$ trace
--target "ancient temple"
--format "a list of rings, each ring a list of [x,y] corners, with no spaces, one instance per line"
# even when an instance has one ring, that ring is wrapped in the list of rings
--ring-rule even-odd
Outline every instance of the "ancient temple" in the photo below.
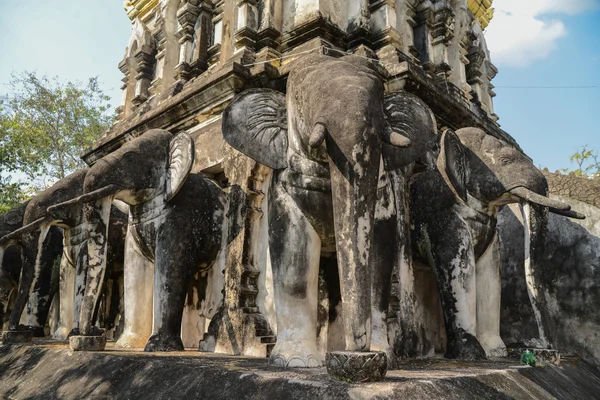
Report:
[[[598,273],[598,182],[539,171],[513,138],[500,128],[493,106],[495,69],[483,33],[493,20],[492,0],[125,0],[125,10],[132,23],[131,36],[120,64],[123,95],[116,123],[82,157],[88,165],[0,219],[0,251],[13,246],[4,263],[17,258],[19,245],[35,271],[17,297],[3,341],[8,343],[43,335],[50,305],[42,290],[57,256],[42,239],[58,225],[64,236],[60,281],[60,310],[54,340],[68,340],[76,355],[63,363],[134,369],[185,384],[180,388],[165,388],[165,396],[181,395],[188,387],[208,398],[228,398],[242,392],[290,396],[296,389],[304,396],[349,396],[354,387],[340,384],[382,380],[388,369],[412,369],[414,360],[443,354],[447,358],[473,361],[478,374],[495,376],[467,387],[451,382],[459,396],[555,394],[551,381],[583,396],[594,391],[597,384],[577,385],[595,374],[575,363],[561,378],[506,372],[514,366],[505,357],[532,349],[543,364],[560,364],[559,351],[575,352],[598,367],[600,341],[593,331],[600,323]],[[104,350],[107,338],[123,349],[142,348],[147,352],[188,350],[265,358],[275,367],[326,367],[336,382],[327,384],[282,370],[265,370],[263,364],[242,358],[251,374],[237,374],[225,361],[202,358],[207,368],[165,357],[172,372],[138,358],[95,358],[91,352]],[[418,393],[401,387],[405,377],[381,389],[391,398]],[[162,390],[139,371],[134,373],[147,390]],[[1,275],[0,290],[16,291],[16,282]],[[52,350],[31,363],[46,364],[62,350]],[[481,373],[479,360],[492,359],[500,363]],[[24,359],[36,358],[26,349],[16,349]],[[113,393],[100,385],[87,393]],[[122,382],[124,378],[114,375],[103,382]],[[285,386],[298,377],[300,389]],[[437,395],[444,394],[443,384],[435,383]],[[531,381],[542,386],[523,390]]]
[[[488,0],[431,1],[313,0],[218,1],[182,0],[139,0],[124,2],[127,13],[132,22],[131,36],[119,68],[123,73],[123,94],[118,123],[82,158],[90,164],[149,129],[160,128],[174,132],[187,132],[195,141],[196,154],[193,169],[217,180],[225,186],[238,183],[248,194],[248,213],[245,229],[235,242],[236,250],[229,251],[224,265],[225,303],[233,321],[238,321],[237,340],[206,344],[209,348],[230,353],[252,355],[267,354],[275,338],[269,326],[274,324],[273,310],[266,310],[265,268],[267,261],[265,222],[263,216],[264,194],[270,178],[270,169],[233,150],[223,141],[221,113],[235,95],[249,88],[271,88],[284,91],[291,60],[312,53],[340,57],[348,53],[377,61],[386,77],[386,92],[406,91],[422,98],[433,111],[440,131],[446,128],[456,129],[467,126],[480,127],[490,134],[518,147],[513,139],[499,127],[493,106],[494,88],[492,81],[497,71],[490,58],[483,32],[493,16],[492,2]]]

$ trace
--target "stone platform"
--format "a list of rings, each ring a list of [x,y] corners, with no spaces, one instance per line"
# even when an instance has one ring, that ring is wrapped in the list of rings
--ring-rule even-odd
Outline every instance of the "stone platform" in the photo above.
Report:
[[[330,380],[325,368],[290,370],[269,366],[266,359],[256,358],[223,356],[189,350],[184,352],[163,354],[116,350],[109,342],[106,351],[95,353],[69,351],[66,344],[50,342],[34,342],[30,344],[0,346],[0,399],[179,399],[287,399],[438,399],[508,399],[584,399],[600,398],[600,373],[579,359],[566,357],[560,366],[551,365],[544,368],[521,367],[514,361],[495,361],[471,363],[450,361],[440,358],[408,362],[401,364],[401,369],[388,371],[384,382],[356,384]]]

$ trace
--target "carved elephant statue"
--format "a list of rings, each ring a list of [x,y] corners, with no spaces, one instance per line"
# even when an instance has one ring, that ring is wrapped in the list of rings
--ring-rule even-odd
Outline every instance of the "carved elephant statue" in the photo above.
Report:
[[[270,259],[272,267],[277,327],[277,342],[270,355],[270,364],[289,367],[315,367],[323,365],[324,355],[317,344],[319,267],[337,256],[340,294],[343,306],[343,345],[347,351],[369,351],[371,346],[371,270],[374,217],[381,157],[382,142],[398,147],[409,147],[410,140],[391,128],[384,111],[384,84],[376,69],[368,60],[355,56],[336,58],[319,55],[308,55],[294,62],[287,83],[287,96],[271,89],[253,89],[243,92],[235,98],[223,113],[223,136],[233,148],[274,170],[269,190],[268,230]]]
[[[25,209],[24,220],[31,222],[11,233],[4,240],[14,240],[20,237],[27,238],[31,236],[41,238],[36,242],[24,238],[25,243],[37,244],[37,248],[24,250],[25,255],[31,252],[31,256],[24,260],[23,275],[31,273],[32,277],[29,288],[23,286],[28,283],[23,279],[22,283],[23,293],[16,299],[27,303],[28,314],[37,316],[26,322],[27,329],[33,329],[36,336],[43,336],[43,330],[52,298],[45,294],[51,281],[53,263],[46,262],[44,257],[36,256],[45,252],[43,238],[47,236],[50,230],[61,228],[63,240],[58,286],[60,306],[59,321],[52,338],[65,340],[72,329],[75,334],[78,330],[78,321],[73,315],[79,315],[85,285],[87,262],[87,235],[82,205],[75,204],[70,207],[61,208],[60,212],[50,213],[46,210],[51,206],[66,201],[82,194],[84,179],[88,170],[81,169],[60,180],[50,187],[32,198]],[[112,210],[111,233],[112,243],[125,240],[122,225],[126,223],[126,216],[116,208]],[[113,261],[110,266],[118,270],[123,261],[122,245],[120,254],[111,254]],[[13,330],[18,329],[14,322],[18,320],[16,315],[9,328]],[[120,246],[113,246],[115,253]]]
[[[21,219],[19,223],[13,224],[14,229],[0,237],[0,254],[4,248],[15,253],[15,248],[19,249],[21,261],[21,271],[18,289],[10,315],[7,331],[3,333],[3,341],[11,341],[13,336],[18,340],[22,337],[20,333],[14,335],[10,333],[27,331],[38,337],[45,336],[44,327],[47,321],[52,300],[58,289],[56,279],[51,278],[56,275],[57,262],[61,254],[61,244],[63,236],[60,229],[49,225],[43,230],[37,229],[44,220],[45,208],[35,206],[43,196],[43,192],[18,207],[15,211],[14,220]],[[25,316],[21,315],[25,309]],[[12,256],[17,257],[16,253]],[[21,325],[22,320],[25,324]]]
[[[506,355],[506,348],[500,336],[500,299],[501,287],[496,218],[500,208],[509,203],[527,202],[547,207],[558,214],[579,217],[576,213],[570,212],[570,206],[547,197],[547,184],[543,175],[523,153],[478,128],[465,128],[457,131],[447,130],[442,134],[440,151],[437,161],[437,168],[424,173],[411,185],[411,198],[412,240],[414,256],[432,267],[436,277],[444,318],[447,341],[445,357],[464,359],[484,359],[488,356],[497,357]]]
[[[88,239],[89,269],[80,317],[80,336],[70,338],[73,350],[90,350],[95,348],[100,333],[92,324],[92,316],[97,306],[106,266],[106,236],[110,206],[114,198],[129,204],[129,222],[125,245],[124,295],[125,299],[124,330],[116,345],[123,347],[145,347],[144,351],[182,351],[183,347],[180,332],[185,298],[192,274],[210,268],[225,245],[225,215],[229,197],[215,182],[198,174],[190,173],[194,158],[194,142],[185,132],[174,136],[166,130],[155,129],[147,132],[97,161],[86,174],[84,184],[84,195],[50,209],[51,213],[71,204],[85,204]],[[242,190],[236,186],[230,190]]]
[[[0,245],[0,330],[4,330],[4,323],[8,321],[9,314],[14,302],[21,272],[22,263],[21,256],[21,244],[16,241],[8,242]],[[25,202],[3,214],[0,217],[0,238],[22,227],[23,218],[27,202]]]
[[[408,92],[400,91],[386,96],[384,103],[387,119],[392,128],[411,140],[411,148],[401,149],[385,144],[382,148],[382,157],[383,165],[378,187],[378,199],[375,216],[375,237],[372,264],[372,301],[371,305],[372,325],[372,350],[384,351],[387,355],[389,367],[394,367],[398,359],[425,355],[417,349],[423,344],[422,334],[423,328],[415,312],[413,302],[415,292],[410,240],[410,215],[409,182],[425,169],[434,165],[431,154],[437,145],[438,137],[435,117],[432,111],[422,99]],[[392,274],[396,274],[398,282],[392,291]],[[396,298],[392,301],[392,293]]]

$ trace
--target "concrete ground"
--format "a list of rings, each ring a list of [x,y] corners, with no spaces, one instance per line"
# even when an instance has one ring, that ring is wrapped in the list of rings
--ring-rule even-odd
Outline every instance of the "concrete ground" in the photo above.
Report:
[[[324,368],[312,369],[285,369],[269,366],[266,359],[217,355],[190,350],[182,352],[161,354],[118,350],[109,345],[106,351],[97,353],[71,352],[65,344],[41,341],[25,345],[0,345],[0,399],[187,399],[311,399],[511,399],[600,399],[600,373],[579,359],[566,357],[559,367],[532,368],[519,366],[516,361],[458,362],[438,358],[403,362],[399,370],[389,371],[384,381],[376,383],[354,384],[331,380]]]

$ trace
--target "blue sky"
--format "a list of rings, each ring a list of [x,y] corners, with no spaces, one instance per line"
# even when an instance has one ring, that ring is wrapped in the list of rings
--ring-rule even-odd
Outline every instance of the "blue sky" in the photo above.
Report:
[[[569,157],[582,145],[587,144],[600,150],[600,129],[597,121],[600,111],[600,0],[495,0],[496,15],[486,33],[493,60],[500,71],[493,83],[497,86],[495,106],[502,127],[516,139],[537,165],[547,167],[553,170],[570,166]],[[12,71],[36,70],[40,73],[72,80],[85,80],[92,76],[99,76],[105,90],[113,99],[113,105],[117,106],[120,99],[121,74],[117,67],[118,62],[122,59],[131,26],[120,0],[55,0],[51,1],[29,0],[0,1],[0,25],[3,29],[0,45],[0,84],[8,83]],[[506,86],[598,86],[592,89],[511,89]],[[6,89],[0,85],[0,94]]]

